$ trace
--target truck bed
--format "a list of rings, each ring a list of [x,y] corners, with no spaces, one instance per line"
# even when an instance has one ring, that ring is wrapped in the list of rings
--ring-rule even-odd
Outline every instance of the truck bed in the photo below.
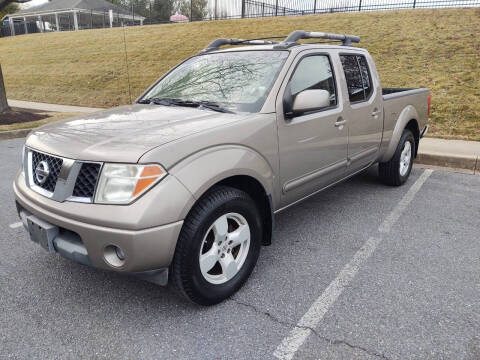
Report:
[[[383,88],[382,90],[382,94],[385,100],[386,99],[390,99],[394,97],[398,97],[403,96],[420,93],[424,92],[428,92],[428,89],[422,88]]]
[[[429,90],[425,88],[383,88],[382,92],[384,103],[384,140],[389,141],[393,133],[393,131],[400,117],[404,117],[401,112],[407,111],[410,117],[418,122],[419,129],[420,133],[426,124],[428,116],[428,106]]]

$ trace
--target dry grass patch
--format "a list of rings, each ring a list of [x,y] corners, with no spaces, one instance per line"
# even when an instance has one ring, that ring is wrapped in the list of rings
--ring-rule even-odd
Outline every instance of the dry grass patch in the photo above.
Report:
[[[432,91],[432,112],[430,136],[436,136],[480,140],[480,40],[477,33],[480,28],[480,9],[443,9],[439,10],[412,10],[341,14],[328,14],[297,17],[286,17],[147,26],[121,29],[107,29],[19,36],[0,39],[0,60],[3,67],[9,98],[16,99],[97,107],[107,107],[127,103],[138,95],[160,75],[177,63],[201,49],[211,40],[218,37],[255,37],[287,34],[296,29],[358,34],[362,39],[360,46],[367,48],[375,58],[384,87],[429,87]],[[131,86],[131,96],[129,95],[123,37],[125,31]]]

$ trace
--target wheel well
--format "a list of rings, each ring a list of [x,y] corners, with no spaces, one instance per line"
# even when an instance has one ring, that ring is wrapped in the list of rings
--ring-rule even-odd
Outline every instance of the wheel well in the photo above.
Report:
[[[249,176],[238,175],[231,177],[222,180],[214,185],[223,185],[232,187],[243,191],[250,195],[257,205],[263,219],[263,236],[262,245],[270,245],[271,243],[273,223],[273,211],[270,197],[266,192],[264,188],[260,182],[254,178]]]
[[[415,153],[414,155],[416,158],[418,151],[420,137],[420,133],[417,121],[415,119],[411,119],[407,124],[405,128],[410,130],[413,134],[415,141]]]

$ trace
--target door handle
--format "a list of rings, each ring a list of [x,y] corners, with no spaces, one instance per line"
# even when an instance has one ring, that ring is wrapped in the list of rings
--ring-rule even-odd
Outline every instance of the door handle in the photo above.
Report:
[[[336,126],[334,127],[340,127],[346,124],[347,121],[344,119],[341,118],[337,119],[337,120],[334,125]]]
[[[372,116],[374,116],[374,117],[378,115],[378,113],[379,115],[381,111],[375,108],[373,112],[372,111]]]

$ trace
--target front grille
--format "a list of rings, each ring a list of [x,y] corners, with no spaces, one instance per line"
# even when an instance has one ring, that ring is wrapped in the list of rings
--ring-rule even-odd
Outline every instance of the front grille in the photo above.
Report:
[[[45,154],[40,152],[32,151],[32,168],[33,180],[36,185],[50,192],[54,192],[58,176],[60,172],[63,163],[63,159]],[[36,172],[37,167],[43,160],[48,164],[49,173],[45,180],[43,184],[37,179]]]
[[[28,187],[40,194],[53,200],[61,202],[65,201],[92,202],[100,174],[102,163],[96,163],[59,157],[50,155],[31,149],[27,149],[28,153],[28,166],[25,166],[27,177],[26,181]],[[60,171],[65,178],[58,184]]]
[[[101,165],[97,163],[83,163],[77,178],[75,184],[73,192],[73,196],[77,197],[90,198],[94,196],[95,189],[97,182],[100,170]]]

